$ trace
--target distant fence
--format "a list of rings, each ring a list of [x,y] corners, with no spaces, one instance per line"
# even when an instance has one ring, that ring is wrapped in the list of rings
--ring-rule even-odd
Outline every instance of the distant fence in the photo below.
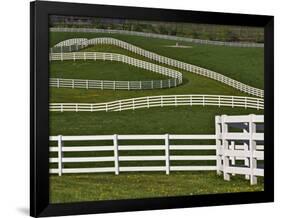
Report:
[[[182,73],[178,71],[155,64],[141,60],[129,57],[125,55],[112,53],[94,52],[74,52],[70,53],[50,53],[50,61],[57,61],[74,60],[72,61],[81,60],[103,60],[118,61],[124,63],[147,70],[166,76],[174,78],[172,79],[148,81],[114,81],[90,80],[71,79],[72,84],[69,84],[70,81],[65,79],[60,79],[60,81],[56,79],[58,83],[54,84],[55,79],[51,78],[50,81],[50,85],[54,87],[68,87],[77,88],[75,87],[84,88],[97,88],[116,89],[129,89],[127,90],[146,89],[169,88],[174,87],[182,83]],[[102,85],[106,83],[106,86]]]
[[[49,110],[51,111],[64,112],[68,111],[77,112],[86,112],[105,111],[107,112],[112,111],[116,111],[133,110],[143,108],[161,107],[172,106],[193,106],[197,105],[206,106],[232,107],[249,108],[253,108],[259,110],[264,108],[264,100],[260,98],[247,97],[241,96],[213,95],[164,95],[162,96],[150,96],[135,98],[119,100],[103,103],[49,103]]]
[[[52,48],[50,52],[51,52],[51,56],[56,55],[58,60],[60,55],[53,52],[57,52],[56,49],[61,50],[69,50],[73,51],[72,49],[76,50],[81,48],[79,47],[85,47],[88,45],[105,44],[109,44],[117,46],[127,50],[155,61],[164,64],[178,68],[187,71],[207,77],[223,83],[240,91],[259,97],[264,97],[264,90],[260,89],[244,84],[240,82],[218,73],[207,69],[183,62],[170,58],[165,57],[149,51],[143,49],[123,41],[112,38],[97,38],[91,39],[87,41],[83,38],[81,39],[69,39],[59,43]],[[69,48],[62,48],[69,45]]]
[[[73,79],[51,78],[49,80],[49,86],[51,87],[62,88],[81,88],[88,89],[117,90],[139,90],[156,89],[169,88],[176,87],[178,84],[178,80],[176,79],[159,80],[139,81],[125,81],[103,80],[91,80]]]
[[[172,40],[179,41],[188,42],[190,43],[205,44],[222,46],[239,47],[257,47],[261,48],[265,46],[263,43],[240,42],[230,42],[216,41],[210,40],[196,39],[184,37],[175,36],[159,34],[133,31],[121,30],[98,29],[90,28],[68,28],[56,27],[54,28],[50,28],[51,33],[52,32],[75,32],[96,33],[102,33],[117,34],[121,34],[139,36],[152,38],[156,38]]]
[[[264,143],[264,135],[263,131],[264,127],[264,116],[262,115],[228,116],[225,115],[221,116],[216,116],[216,134],[217,156],[217,173],[219,174],[222,172],[225,180],[230,180],[230,175],[241,174],[246,176],[246,179],[250,179],[251,184],[257,184],[257,176],[264,176],[264,171],[262,168],[258,168],[258,160],[264,160],[264,155],[263,146],[257,145],[262,143]],[[237,157],[244,159],[242,163],[237,163]],[[243,146],[236,146],[236,144],[243,142]],[[233,128],[239,129],[239,132],[233,130]]]
[[[169,174],[173,171],[215,171],[224,173],[224,179],[230,180],[230,173],[246,175],[246,179],[250,178],[251,184],[257,184],[257,176],[264,176],[263,169],[257,167],[257,161],[264,159],[263,153],[264,145],[262,144],[257,145],[257,142],[263,142],[264,138],[263,133],[257,133],[256,123],[263,124],[263,115],[254,115],[228,116],[224,115],[216,117],[216,134],[202,135],[198,134],[188,135],[171,134],[137,135],[100,135],[78,136],[50,136],[50,141],[57,141],[57,146],[50,146],[50,153],[57,154],[56,156],[52,155],[48,162],[58,165],[50,168],[50,173],[61,175],[65,173],[83,173],[114,172],[117,176],[119,172],[156,171],[163,171]],[[100,162],[109,162],[114,163],[114,166],[108,167],[82,167],[64,166],[64,164],[73,163],[98,163]],[[158,161],[158,164],[151,166],[126,166],[119,164],[123,162],[131,162],[136,163],[142,161]],[[158,151],[163,151],[162,155],[150,153],[150,155],[124,154],[120,153],[124,151],[149,151],[153,152]],[[231,133],[226,129],[233,124],[238,129],[242,126],[249,126],[249,131],[237,132]],[[99,145],[92,146],[86,145],[78,146],[83,142],[95,142],[99,142]],[[94,156],[80,156],[82,152],[95,152]],[[196,151],[204,155],[194,155],[194,153],[186,154],[187,151]],[[210,144],[195,144],[203,140],[204,141],[208,140]],[[76,146],[64,146],[68,142],[74,142]],[[181,162],[173,163],[176,161],[193,161],[193,163],[187,163]],[[244,165],[237,165],[238,160],[244,162]],[[64,157],[64,154],[72,153],[73,155]],[[209,163],[202,164],[202,161],[209,161]],[[111,152],[109,155],[100,152]],[[179,151],[185,152],[179,155]],[[105,145],[105,141],[110,142]],[[155,140],[160,141],[156,144]],[[187,142],[191,140],[191,144]],[[160,166],[159,161],[162,163]]]

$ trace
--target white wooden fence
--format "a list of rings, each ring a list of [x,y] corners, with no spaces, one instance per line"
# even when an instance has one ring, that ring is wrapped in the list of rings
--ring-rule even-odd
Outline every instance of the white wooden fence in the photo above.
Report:
[[[79,41],[77,38],[77,45],[80,45],[84,47],[88,45],[109,44],[117,46],[130,51],[137,54],[145,57],[160,63],[175,67],[184,70],[210,78],[223,83],[234,88],[238,90],[255,96],[262,97],[264,96],[264,90],[260,89],[244,84],[240,82],[218,73],[211,70],[187,63],[170,58],[159,55],[155,53],[151,52],[117,39],[111,38],[97,38],[91,39],[87,41],[83,38]],[[64,46],[70,46],[65,50],[71,50],[75,39],[70,39],[63,42],[58,43],[55,47],[51,49],[51,53],[50,56],[52,56],[55,48],[59,48],[62,52]],[[59,60],[59,54],[56,54],[56,59]],[[77,49],[81,49],[78,46]],[[63,59],[63,57],[60,58]]]
[[[196,39],[184,37],[175,36],[159,34],[133,31],[119,30],[102,29],[86,28],[68,28],[56,27],[54,28],[50,28],[51,33],[52,32],[75,32],[96,33],[101,33],[118,34],[122,34],[139,36],[152,38],[156,38],[172,40],[179,41],[194,43],[203,44],[217,45],[221,46],[240,47],[261,47],[259,48],[265,47],[263,43],[240,42],[230,42],[216,41],[210,40]]]
[[[209,106],[228,107],[253,108],[259,110],[264,108],[264,100],[260,98],[247,97],[241,96],[215,95],[164,95],[160,96],[150,96],[135,98],[119,100],[109,102],[101,103],[49,103],[49,110],[52,111],[63,112],[67,111],[78,112],[86,112],[105,111],[107,112],[112,111],[116,111],[133,110],[143,108],[161,107],[172,106],[196,106],[194,105]]]
[[[177,85],[182,83],[182,73],[178,71],[145,61],[133,58],[125,55],[113,53],[95,52],[72,52],[70,53],[51,53],[50,56],[50,61],[57,61],[74,60],[72,61],[81,60],[103,60],[116,61],[128,64],[137,67],[147,70],[176,79],[178,81],[175,84]]]
[[[261,126],[257,128],[257,124],[261,124],[263,129],[263,115],[251,115],[229,116],[224,115],[215,117],[216,133],[207,135],[197,134],[190,135],[170,134],[138,135],[100,135],[78,136],[50,136],[49,140],[57,142],[57,146],[50,146],[49,151],[58,155],[49,158],[49,163],[58,165],[50,167],[50,173],[61,175],[65,173],[84,173],[113,172],[117,175],[121,172],[152,171],[164,171],[168,175],[172,171],[215,171],[219,174],[223,172],[225,180],[230,180],[230,174],[235,175],[235,174],[246,175],[245,179],[250,179],[251,184],[257,184],[257,176],[264,176],[264,172],[263,168],[258,168],[257,161],[264,159],[264,144],[257,145],[257,142],[263,142],[264,138],[264,134],[257,131]],[[99,163],[101,162],[109,162],[114,163],[114,166],[108,167],[82,167],[64,166],[64,164],[73,163]],[[119,166],[125,161],[130,162],[135,164],[140,161],[162,161],[162,165],[156,164],[153,166]],[[163,151],[162,155],[150,153],[149,155],[125,154],[121,154],[122,151]],[[184,154],[173,154],[172,151],[198,151],[204,155]],[[100,155],[81,157],[81,152],[95,152],[96,155],[99,152],[111,152],[111,154],[99,153]],[[227,128],[231,126],[244,130],[242,132],[229,132]],[[99,145],[79,145],[80,142],[99,142]],[[75,142],[76,146],[65,146],[63,142]],[[175,164],[173,161],[197,161],[189,164],[184,162]],[[209,144],[196,144],[197,141],[208,140]],[[63,155],[68,153],[79,154],[66,157]],[[237,161],[244,162],[244,165],[237,165]],[[200,161],[209,161],[208,163],[200,164]],[[161,141],[161,143],[155,144],[155,140]],[[191,140],[191,144],[185,141]],[[108,141],[112,143],[104,143]]]
[[[173,79],[161,80],[137,81],[126,81],[104,80],[91,80],[73,79],[51,78],[49,80],[49,86],[51,87],[62,88],[77,88],[92,89],[96,89],[123,90],[139,90],[156,89],[169,88],[176,87],[179,83],[177,79],[171,78]]]
[[[264,176],[264,171],[262,168],[258,168],[258,160],[263,160],[264,156],[263,145],[259,145],[264,143],[264,133],[262,132],[263,128],[264,116],[262,115],[255,115],[233,116],[229,116],[223,115],[221,116],[216,116],[216,134],[217,156],[217,173],[219,174],[223,173],[223,175],[225,180],[230,180],[230,174],[234,175],[236,174],[245,175],[246,179],[250,179],[250,184],[257,184],[257,176]],[[237,164],[237,159],[243,160],[243,163]],[[230,129],[232,128],[238,128],[239,132]],[[237,146],[237,143],[241,143],[242,141],[243,145]]]
[[[194,160],[198,161],[207,160],[216,160],[216,155],[171,155],[169,151],[205,150],[210,151],[215,151],[216,147],[214,144],[210,145],[186,145],[172,144],[177,140],[214,140],[216,135],[184,135],[168,134],[146,135],[114,135],[75,136],[51,136],[49,141],[57,141],[57,146],[50,147],[50,152],[56,152],[58,157],[53,157],[49,159],[50,163],[57,163],[57,168],[50,168],[50,173],[54,173],[61,176],[64,173],[86,173],[109,172],[114,172],[117,176],[119,172],[152,171],[164,171],[167,175],[172,171],[197,171],[216,170],[216,165],[203,165],[183,166],[179,165],[173,166],[170,161],[179,161]],[[89,162],[113,162],[115,167],[76,168],[64,168],[64,163],[86,163]],[[97,152],[106,151],[113,151],[113,156],[85,157],[64,157],[64,153],[71,152],[88,152],[91,151]],[[105,141],[111,141],[113,145],[93,146],[63,146],[63,143],[68,141],[74,141],[78,143],[80,141]],[[141,161],[162,161],[165,163],[161,166],[119,166],[122,161],[132,161],[136,162]],[[123,156],[118,153],[121,151],[164,151],[164,155],[156,155],[151,156],[137,155]],[[162,144],[155,145],[139,144],[134,145],[130,144],[122,145],[119,144],[120,141],[127,141],[129,140],[139,141],[141,144],[148,140],[161,140]]]

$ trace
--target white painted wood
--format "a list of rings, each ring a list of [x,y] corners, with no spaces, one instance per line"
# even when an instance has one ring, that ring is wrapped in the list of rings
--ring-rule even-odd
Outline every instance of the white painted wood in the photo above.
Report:
[[[216,140],[216,154],[217,158],[216,162],[217,170],[216,168],[217,172],[217,175],[220,175],[221,174],[221,170],[220,170],[222,166],[222,164],[221,164],[223,160],[222,159],[221,155],[219,155],[219,151],[221,150],[222,144],[222,143],[219,137],[219,134],[222,132],[220,122],[221,124],[221,117],[219,116],[215,116],[215,124]]]
[[[170,169],[172,171],[214,171],[216,170],[216,166],[171,166]]]
[[[218,106],[218,99],[222,97],[226,99],[230,99],[233,97],[239,99],[239,96],[232,96],[202,95],[166,95],[164,96],[152,96],[127,99],[109,102],[103,103],[96,103],[92,104],[86,103],[49,103],[49,111],[87,111],[91,112],[96,111],[105,111],[109,108],[111,108],[107,111],[117,111],[130,110],[142,108],[149,106],[150,107],[176,106],[191,105],[203,105],[203,96],[204,96],[205,102],[204,104],[207,105]],[[256,140],[263,140],[263,133],[255,133]],[[246,107],[257,109],[257,105],[250,104]],[[234,107],[245,107],[244,105],[236,104]],[[232,104],[221,104],[221,106],[225,106],[230,107]],[[239,120],[236,118],[231,119],[238,124]],[[262,120],[258,117],[257,122],[259,122]],[[116,104],[118,104],[118,108],[115,108]],[[260,109],[263,108],[260,104],[259,106]],[[233,121],[229,121],[226,123],[230,123]],[[173,100],[177,98],[177,101]],[[192,103],[190,102],[192,98]],[[143,105],[145,101],[145,106]],[[245,135],[244,137],[249,137]]]
[[[119,173],[119,162],[118,147],[118,135],[116,134],[114,134],[113,137],[114,153],[114,159],[115,171],[115,175],[118,175]]]
[[[253,114],[250,115],[249,130],[250,134],[249,145],[251,155],[250,156],[250,170],[251,168],[250,181],[251,185],[253,185],[257,184],[257,178],[254,174],[254,169],[258,168],[257,167],[257,160],[254,156],[254,152],[256,149],[256,140],[254,140],[258,137],[253,137],[257,134],[256,131],[256,123],[254,123],[255,117],[255,115]]]
[[[158,171],[165,171],[166,169],[166,167],[162,166],[152,166],[146,167],[140,166],[138,167],[120,167],[120,172],[137,172],[135,171],[142,172]]]
[[[226,142],[226,146],[221,147],[217,147],[217,152],[218,158],[221,157],[224,159],[223,165],[217,164],[217,171],[223,171],[225,180],[229,180],[230,178],[229,174],[235,175],[236,174],[240,174],[245,175],[245,178],[250,180],[251,185],[257,184],[257,176],[263,176],[263,169],[257,169],[257,160],[264,160],[264,145],[257,146],[257,141],[262,142],[264,139],[264,134],[259,132],[258,134],[256,131],[256,123],[262,124],[263,120],[263,116],[251,114],[252,115],[234,116],[222,116],[217,118],[215,122],[224,126],[224,124],[231,125],[232,121],[235,125],[233,126],[240,128],[243,132],[239,133],[235,132],[235,133],[227,131],[216,129],[216,135],[219,137],[217,138],[230,143],[230,148]],[[245,167],[237,166],[235,160],[244,160],[245,164]],[[245,144],[241,145],[236,145],[235,141],[243,140]],[[232,162],[233,165],[229,166],[229,158]],[[241,123],[241,125],[237,125],[237,123]]]
[[[227,134],[228,130],[228,127],[226,123],[225,122],[226,115],[222,115],[221,118],[221,130],[222,134],[221,139],[222,137],[222,146],[224,150],[228,150],[229,148],[228,140],[226,139],[229,139],[226,134]],[[226,169],[229,167],[229,156],[223,155],[223,172],[224,180],[230,181],[230,176]]]
[[[169,175],[170,173],[170,150],[169,146],[170,148],[169,139],[169,134],[165,134],[165,159],[166,171],[166,175]]]
[[[57,140],[58,138],[58,155],[57,153],[58,157],[58,175],[61,176],[62,176],[63,168],[63,154],[62,150],[63,144],[62,139],[62,135],[58,135]]]

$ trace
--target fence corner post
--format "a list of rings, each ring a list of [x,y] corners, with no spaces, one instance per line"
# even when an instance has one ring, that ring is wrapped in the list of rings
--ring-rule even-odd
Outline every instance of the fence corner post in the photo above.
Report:
[[[114,159],[115,171],[115,175],[119,175],[119,163],[118,148],[118,135],[116,134],[114,134],[113,137],[114,153]]]
[[[169,150],[170,152],[169,146],[170,148],[169,141],[169,134],[165,134],[165,159],[166,171],[166,175],[169,175],[170,173],[170,157]]]
[[[222,159],[221,154],[222,156],[221,151],[221,124],[220,126],[221,121],[221,117],[219,116],[215,116],[215,126],[216,142],[216,159],[217,157],[216,161],[217,175],[221,175]]]
[[[250,153],[250,172],[251,170],[250,179],[250,184],[252,185],[256,185],[257,183],[257,176],[254,175],[254,171],[257,167],[257,159],[258,158],[254,157],[254,153],[256,150],[256,142],[253,136],[256,132],[256,124],[254,120],[255,116],[254,114],[250,114],[249,129],[250,137],[249,141]]]
[[[226,119],[227,115],[222,115],[221,118],[221,131],[222,137],[221,135],[222,140],[223,152],[223,170],[224,180],[230,181],[230,174],[228,172],[229,162],[230,160],[229,156],[225,155],[224,151],[229,149],[229,146],[228,141],[225,137],[225,135],[228,131],[228,126],[225,122],[225,117]]]

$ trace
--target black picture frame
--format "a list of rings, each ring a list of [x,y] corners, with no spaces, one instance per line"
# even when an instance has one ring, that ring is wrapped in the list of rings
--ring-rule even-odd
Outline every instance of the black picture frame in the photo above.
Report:
[[[274,200],[274,154],[274,118],[273,95],[274,85],[273,81],[274,65],[274,16],[237,14],[178,10],[115,6],[54,2],[36,1],[30,3],[30,106],[30,215],[35,217],[98,213],[163,209],[236,204],[271,202]],[[216,24],[252,26],[263,27],[265,32],[264,51],[264,56],[265,108],[264,112],[265,120],[265,139],[266,147],[264,155],[265,161],[264,191],[260,192],[232,193],[191,196],[167,197],[131,200],[116,200],[76,203],[54,204],[49,204],[49,165],[48,161],[49,149],[48,143],[49,135],[48,95],[49,91],[48,84],[48,37],[49,33],[48,26],[48,15],[96,16],[96,17],[119,18],[161,21],[186,22]]]

